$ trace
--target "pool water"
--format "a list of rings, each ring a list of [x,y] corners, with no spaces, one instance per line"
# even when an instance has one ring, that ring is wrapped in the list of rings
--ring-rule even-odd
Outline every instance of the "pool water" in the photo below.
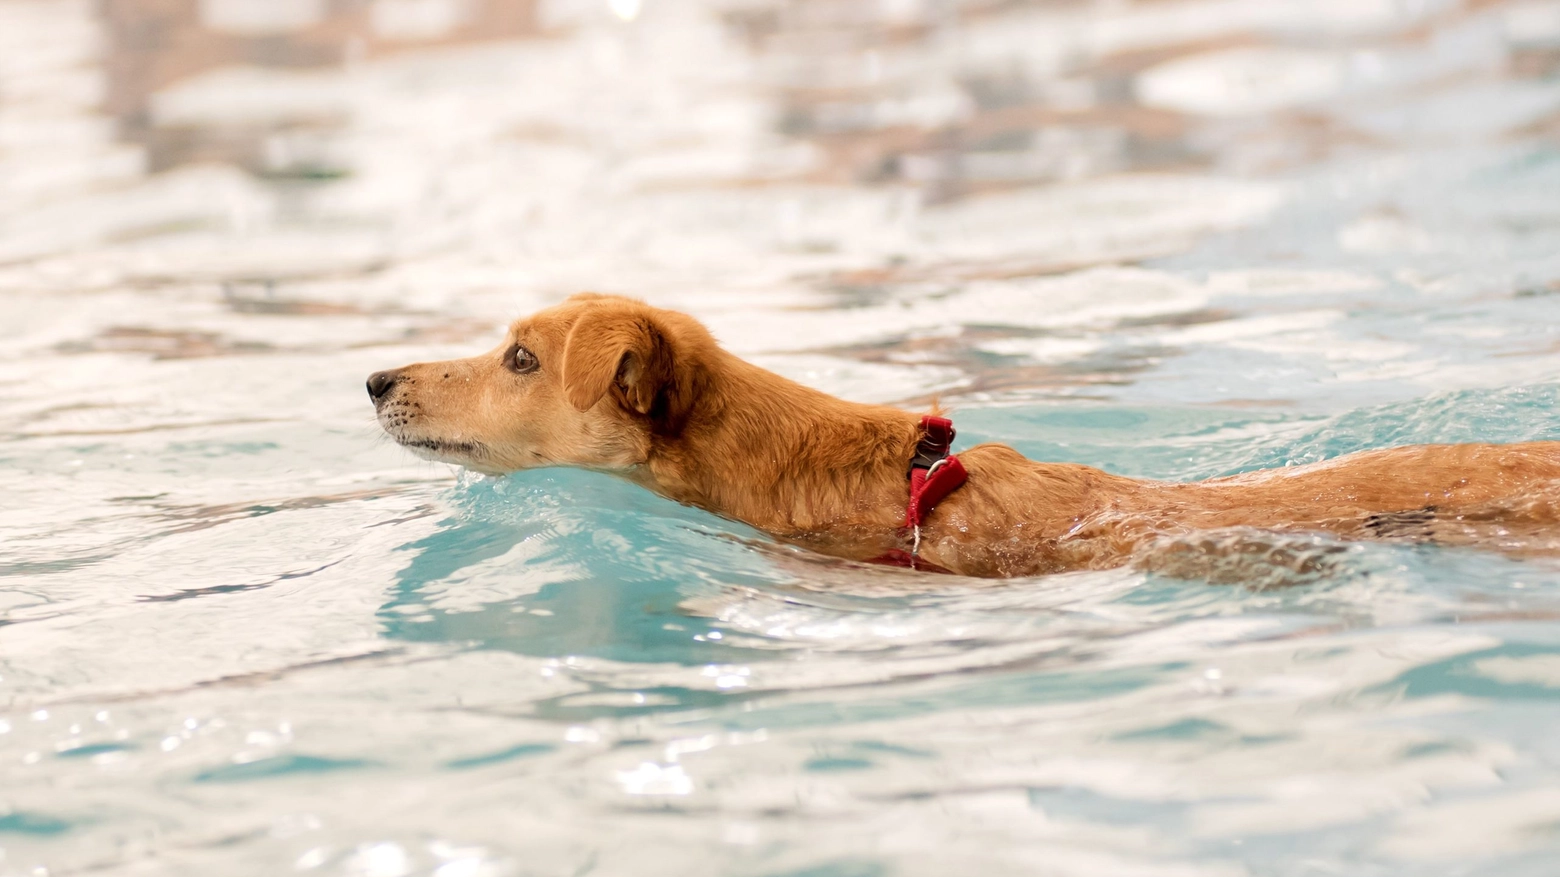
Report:
[[[1409,443],[1560,438],[1560,4],[1157,0],[1151,3],[543,2],[530,36],[364,57],[330,69],[221,68],[179,79],[147,98],[156,137],[120,140],[95,88],[122,50],[93,3],[23,0],[0,8],[0,441],[0,874],[719,875],[782,877],[925,875],[1555,875],[1560,855],[1560,561],[1430,545],[1290,540],[1329,562],[1305,579],[1260,567],[1227,584],[1121,570],[988,583],[836,563],[598,474],[548,469],[494,480],[415,459],[380,435],[362,384],[372,370],[489,350],[508,320],[585,288],[637,295],[700,316],[734,352],[848,399],[951,408],[961,437],[1135,476],[1185,480],[1327,459],[1356,450]]]

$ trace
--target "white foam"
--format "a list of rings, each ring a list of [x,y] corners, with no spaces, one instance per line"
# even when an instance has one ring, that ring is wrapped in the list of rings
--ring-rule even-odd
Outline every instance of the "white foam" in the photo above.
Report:
[[[281,34],[305,29],[318,24],[326,15],[325,0],[200,0],[199,9],[201,23],[213,31],[248,36],[259,36]]]
[[[1284,269],[1261,268],[1216,271],[1209,274],[1207,284],[1210,292],[1216,296],[1230,295],[1245,298],[1275,297],[1299,295],[1333,295],[1359,293],[1379,289],[1385,284],[1381,278],[1365,274],[1340,270]]]
[[[1509,41],[1520,45],[1532,44],[1545,45],[1560,42],[1560,3],[1555,0],[1528,0],[1506,5],[1500,10],[1501,22],[1504,34]]]
[[[152,118],[158,126],[185,126],[204,125],[221,126],[274,124],[338,119],[350,111],[349,80],[339,71],[307,71],[235,66],[221,68],[182,80],[153,95],[150,103]]]
[[[844,312],[781,311],[777,312],[748,311],[709,315],[708,321],[733,349],[748,353],[811,350],[868,343],[897,337],[956,333],[968,326],[1001,326],[1031,329],[1048,329],[1111,325],[1121,321],[1184,312],[1203,306],[1209,298],[1204,287],[1169,273],[1131,268],[1101,268],[1061,276],[970,283],[949,294],[928,293]]]
[[[1337,94],[1345,83],[1345,68],[1341,58],[1331,53],[1274,47],[1244,47],[1178,58],[1142,72],[1135,83],[1136,96],[1146,105],[1205,115],[1230,116],[1267,112],[1306,105]]]

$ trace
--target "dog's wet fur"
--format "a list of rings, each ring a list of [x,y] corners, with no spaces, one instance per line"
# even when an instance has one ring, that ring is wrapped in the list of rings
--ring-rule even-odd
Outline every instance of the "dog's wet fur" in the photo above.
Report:
[[[920,435],[920,415],[896,408],[843,401],[752,365],[723,350],[701,324],[687,315],[621,297],[582,294],[514,323],[501,346],[470,359],[415,364],[373,375],[368,382],[380,424],[396,441],[421,455],[494,475],[538,467],[569,466],[612,473],[672,499],[748,524],[783,540],[846,559],[866,560],[911,547],[903,526],[908,489],[906,470]],[[919,557],[954,574],[1007,577],[1137,564],[1149,569],[1178,566],[1187,545],[1205,545],[1210,553],[1242,552],[1240,533],[1275,531],[1327,533],[1337,537],[1485,545],[1520,553],[1560,553],[1560,441],[1517,444],[1423,445],[1361,452],[1329,461],[1190,483],[1138,480],[1077,464],[1032,462],[1004,444],[981,444],[958,453],[969,481],[937,506],[922,529]]]

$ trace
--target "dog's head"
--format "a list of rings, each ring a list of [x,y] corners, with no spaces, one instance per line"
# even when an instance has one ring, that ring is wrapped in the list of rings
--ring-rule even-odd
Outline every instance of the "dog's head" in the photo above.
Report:
[[[582,294],[512,324],[503,343],[488,353],[467,359],[411,365],[370,375],[367,386],[382,428],[399,443],[428,458],[455,463],[492,475],[553,465],[621,471],[645,462],[656,440],[680,434],[707,387],[716,344],[703,326],[688,316],[619,297]]]

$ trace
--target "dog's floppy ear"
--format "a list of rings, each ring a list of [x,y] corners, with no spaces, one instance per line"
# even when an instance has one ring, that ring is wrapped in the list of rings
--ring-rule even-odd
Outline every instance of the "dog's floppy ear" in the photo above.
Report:
[[[626,302],[588,306],[572,326],[566,340],[562,364],[562,383],[567,400],[581,412],[594,406],[610,391],[625,407],[656,422],[663,429],[679,430],[691,404],[693,393],[691,363],[680,361],[687,351],[680,351],[673,329],[664,323],[650,307],[637,303]]]

